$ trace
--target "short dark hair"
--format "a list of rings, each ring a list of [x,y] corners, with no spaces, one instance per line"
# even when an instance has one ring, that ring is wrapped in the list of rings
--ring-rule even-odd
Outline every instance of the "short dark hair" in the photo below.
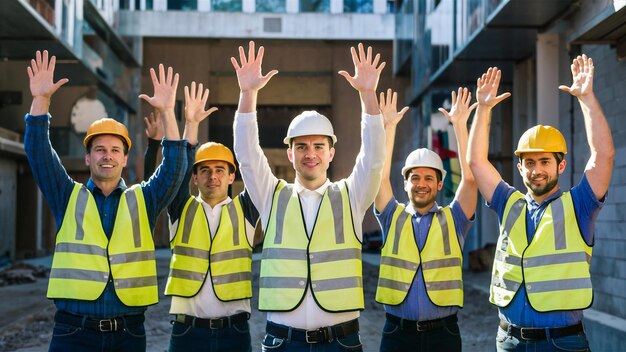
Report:
[[[557,163],[557,165],[564,160],[565,154],[561,152],[552,152],[553,156],[554,156]],[[518,158],[519,163],[521,164],[523,159],[523,154],[522,152]]]
[[[223,161],[228,165],[228,170],[230,174],[231,174],[235,173],[235,169],[233,165],[232,166],[229,162]],[[192,171],[194,175],[197,174],[197,169],[200,164],[200,163],[193,165],[193,171]],[[214,160],[217,161],[222,161],[224,160]]]
[[[334,147],[333,139],[329,136],[324,136],[327,138],[329,145],[329,149]],[[289,140],[289,148],[292,148],[293,146],[293,141],[295,137],[294,137]]]
[[[442,172],[439,170],[434,168],[430,168],[433,169],[436,173],[437,183],[438,183],[442,181]],[[408,170],[405,175],[405,180],[408,180],[408,177],[412,169],[414,169],[412,168]],[[416,166],[415,168],[419,167],[421,166]]]
[[[128,145],[124,139],[124,138],[121,137],[114,134],[109,134],[112,136],[116,137],[122,141],[123,145],[123,147],[124,155],[128,155],[129,148]],[[87,144],[85,147],[86,153],[88,154],[91,152],[92,144],[93,139],[100,135],[96,135],[88,140]]]

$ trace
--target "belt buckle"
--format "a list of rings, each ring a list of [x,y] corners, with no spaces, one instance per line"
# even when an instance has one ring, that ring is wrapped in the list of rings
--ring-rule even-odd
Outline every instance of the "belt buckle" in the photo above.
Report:
[[[420,324],[420,323],[418,320],[416,323],[416,331],[421,332],[425,332],[429,330],[427,327],[428,324]]]
[[[305,339],[306,343],[311,344],[320,342],[318,341],[312,341],[313,337],[312,336],[310,340],[310,336],[309,333],[315,333],[320,331],[318,330],[311,330],[313,331],[306,330],[305,333]]]
[[[535,330],[532,328],[526,328],[520,327],[520,337],[524,340],[531,340],[533,339],[531,331]],[[525,336],[525,332],[529,335],[530,336]]]
[[[115,319],[102,319],[104,320],[99,320],[99,322],[98,327],[100,332],[108,332],[117,331],[117,320]],[[105,324],[108,323],[108,326]]]
[[[209,328],[212,329],[222,329],[224,324],[223,323],[221,319],[210,319],[209,322]]]

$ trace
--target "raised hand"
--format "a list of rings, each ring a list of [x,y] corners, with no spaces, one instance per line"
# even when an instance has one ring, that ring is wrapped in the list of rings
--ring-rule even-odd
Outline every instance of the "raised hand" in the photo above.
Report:
[[[461,124],[466,127],[467,122],[472,111],[477,107],[478,103],[475,103],[470,106],[469,104],[471,100],[472,96],[468,89],[459,87],[457,94],[453,91],[451,92],[452,104],[451,110],[449,112],[443,108],[437,109],[443,114],[444,114],[453,125],[457,124]]]
[[[272,70],[265,75],[262,74],[262,64],[264,53],[264,47],[261,46],[255,56],[255,45],[254,41],[249,41],[248,56],[246,57],[244,48],[240,46],[239,49],[239,58],[240,62],[238,62],[236,58],[231,57],[231,62],[236,71],[239,85],[241,92],[246,92],[257,91],[263,88],[273,76],[277,74],[278,70]]]
[[[44,50],[42,55],[41,51],[36,51],[36,58],[31,60],[31,65],[27,69],[30,82],[30,88],[32,97],[42,97],[49,98],[63,85],[70,81],[66,78],[61,79],[54,84],[53,79],[56,61],[55,55],[48,59],[48,51]]]
[[[559,86],[559,89],[569,93],[574,96],[581,98],[590,94],[593,94],[593,85],[594,67],[592,59],[583,54],[582,56],[577,56],[572,62],[571,69],[573,80],[572,84],[570,87],[563,85]]]
[[[477,79],[477,85],[476,98],[479,105],[489,107],[493,107],[511,95],[511,94],[507,92],[498,96],[497,94],[501,77],[501,71],[496,67],[490,67],[487,72]]]
[[[151,97],[146,94],[139,95],[139,98],[144,100],[161,112],[168,110],[174,110],[176,99],[176,94],[179,78],[178,73],[174,74],[172,67],[168,67],[167,74],[166,73],[163,65],[159,63],[159,77],[157,78],[155,70],[151,67],[150,73],[154,89],[154,95]]]
[[[201,82],[196,89],[196,82],[192,81],[190,89],[188,86],[184,86],[185,103],[185,120],[189,123],[196,123],[198,124],[211,114],[219,109],[213,107],[208,110],[204,110],[208,100],[209,94],[209,89],[203,89],[203,85]]]
[[[163,127],[159,119],[159,112],[160,111],[156,110],[152,112],[151,111],[150,115],[144,117],[143,120],[146,125],[146,135],[148,138],[160,141],[163,137]]]
[[[354,47],[351,47],[352,58],[355,68],[355,73],[353,77],[347,72],[342,70],[338,72],[341,75],[350,83],[353,88],[362,93],[368,91],[376,91],[380,75],[385,66],[385,62],[379,63],[380,59],[380,54],[376,54],[376,57],[372,58],[372,47],[367,47],[367,53],[365,52],[363,44],[359,42],[358,47],[358,54]]]
[[[397,92],[392,92],[392,90],[388,88],[386,98],[384,92],[380,93],[379,105],[381,113],[383,114],[384,124],[386,126],[395,126],[402,118],[409,108],[410,107],[406,106],[399,112],[397,110]]]

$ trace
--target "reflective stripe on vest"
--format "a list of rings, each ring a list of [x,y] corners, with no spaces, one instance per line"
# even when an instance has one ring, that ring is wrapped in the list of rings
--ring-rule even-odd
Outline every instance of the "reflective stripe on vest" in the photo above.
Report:
[[[590,278],[589,265],[593,249],[585,243],[579,229],[570,192],[564,192],[562,196],[552,201],[543,214],[531,243],[527,243],[525,220],[526,212],[526,203],[522,194],[516,191],[508,200],[504,215],[505,225],[501,227],[501,234],[496,251],[491,289],[490,302],[502,307],[509,304],[524,279],[525,286],[530,304],[536,310],[542,312],[561,310],[585,309],[591,305],[593,297]]]
[[[322,198],[309,244],[309,242],[298,195],[292,186],[281,180],[275,190],[273,203],[265,238],[261,267],[259,309],[273,311],[290,311],[297,307],[305,294],[310,275],[311,288],[316,301],[322,309],[333,312],[348,311],[363,309],[364,303],[362,289],[361,258],[361,244],[356,236],[353,225],[347,187],[345,182],[334,183],[328,187]]]
[[[152,233],[148,220],[147,211],[141,187],[136,185],[127,189],[121,197],[108,250],[110,267],[117,296],[126,306],[143,306],[158,303],[158,294],[156,270],[156,263]]]
[[[47,298],[60,298],[86,300],[95,300],[101,295],[109,278],[109,264],[113,278],[117,295],[124,304],[131,306],[143,306],[152,304],[157,302],[156,281],[156,264],[154,258],[154,247],[148,222],[141,187],[129,188],[122,194],[110,242],[104,232],[95,201],[85,186],[75,183],[65,214],[63,223],[57,235],[55,252],[49,282]]]
[[[421,263],[427,295],[434,304],[440,306],[463,306],[462,261],[462,251],[459,243],[450,208],[446,207],[441,208],[433,217],[423,250],[419,251],[416,242],[410,214],[406,212],[405,207],[399,204],[396,208],[392,217],[391,225],[384,245],[381,251],[381,261],[376,298],[378,302],[390,305],[400,305],[406,298],[410,287]]]
[[[247,238],[245,220],[239,197],[235,197],[232,202],[222,206],[220,221],[215,237],[211,240],[210,230],[204,210],[200,201],[193,197],[190,197],[181,214],[177,231],[172,243],[173,256],[170,265],[170,273],[164,294],[185,297],[195,296],[200,290],[210,269],[212,280],[212,286],[217,298],[223,301],[229,301],[250,298],[252,294],[251,274],[252,250]]]

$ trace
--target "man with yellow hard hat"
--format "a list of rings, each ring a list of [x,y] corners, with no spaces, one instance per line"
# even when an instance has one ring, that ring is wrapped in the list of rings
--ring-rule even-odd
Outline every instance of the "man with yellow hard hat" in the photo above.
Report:
[[[172,296],[170,312],[174,317],[169,351],[246,352],[251,350],[251,340],[248,322],[251,311],[250,299],[252,295],[252,251],[255,229],[259,216],[246,190],[232,199],[228,196],[228,190],[235,178],[236,165],[232,151],[220,143],[210,142],[203,144],[196,151],[198,124],[217,109],[204,110],[209,89],[203,90],[202,83],[197,88],[193,81],[190,92],[185,86],[185,113],[186,121],[184,137],[190,144],[187,153],[188,166],[181,187],[168,209],[170,219],[172,255],[168,280],[165,289],[165,294]],[[200,193],[196,196],[190,195],[189,188],[190,177]]]
[[[54,84],[55,57],[38,51],[28,70],[31,93],[33,97],[30,113],[26,115],[25,150],[36,181],[49,204],[57,225],[56,245],[49,282],[47,297],[54,300],[57,309],[50,351],[142,351],[146,349],[146,336],[143,324],[146,307],[158,302],[156,267],[152,231],[159,213],[169,204],[179,187],[187,161],[185,155],[186,142],[180,140],[174,114],[174,108],[178,78],[169,67],[167,75],[161,64],[158,79],[153,69],[151,74],[155,92],[153,97],[139,96],[160,111],[164,128],[163,161],[159,169],[149,181],[128,188],[121,176],[128,159],[128,151],[132,145],[126,126],[112,119],[104,118],[96,121],[89,127],[84,141],[86,162],[91,176],[85,185],[76,182],[67,173],[50,143],[48,135],[50,117],[48,110],[52,94],[69,80],[63,78]]]
[[[515,154],[519,159],[517,166],[527,190],[526,196],[506,183],[488,159],[490,114],[492,106],[511,94],[497,95],[501,74],[497,68],[491,68],[478,79],[477,99],[479,104],[470,136],[469,162],[481,192],[489,207],[498,214],[501,232],[496,249],[490,292],[490,302],[499,307],[500,322],[496,342],[497,351],[537,351],[588,350],[588,343],[582,323],[583,311],[592,304],[593,296],[589,267],[594,239],[594,222],[605,201],[610,181],[615,151],[608,123],[593,91],[594,66],[591,59],[583,55],[574,59],[571,67],[573,85],[558,87],[577,98],[582,110],[591,155],[578,185],[565,191],[559,187],[558,178],[565,171],[567,147],[563,136],[555,127],[538,125],[527,130],[520,138]]]
[[[347,350],[362,351],[358,323],[359,311],[364,308],[361,267],[361,228],[364,215],[374,199],[380,180],[384,156],[384,130],[376,93],[379,77],[384,65],[380,60],[380,54],[373,55],[371,47],[365,50],[362,44],[351,50],[356,73],[354,77],[343,71],[339,71],[360,94],[362,109],[361,128],[362,144],[353,171],[347,178],[337,182],[331,182],[326,175],[335,152],[334,146],[337,141],[331,122],[324,116],[315,111],[306,111],[295,117],[290,124],[284,142],[288,146],[287,155],[295,170],[295,182],[280,180],[274,175],[260,146],[256,113],[257,94],[277,71],[262,75],[261,68],[264,52],[263,46],[256,53],[254,42],[250,42],[247,58],[243,47],[239,47],[239,60],[231,58],[237,74],[240,91],[239,105],[234,122],[234,148],[246,187],[261,216],[265,234],[259,282],[259,309],[267,312],[266,335],[262,343],[264,350],[298,351],[302,350],[333,351]]]

